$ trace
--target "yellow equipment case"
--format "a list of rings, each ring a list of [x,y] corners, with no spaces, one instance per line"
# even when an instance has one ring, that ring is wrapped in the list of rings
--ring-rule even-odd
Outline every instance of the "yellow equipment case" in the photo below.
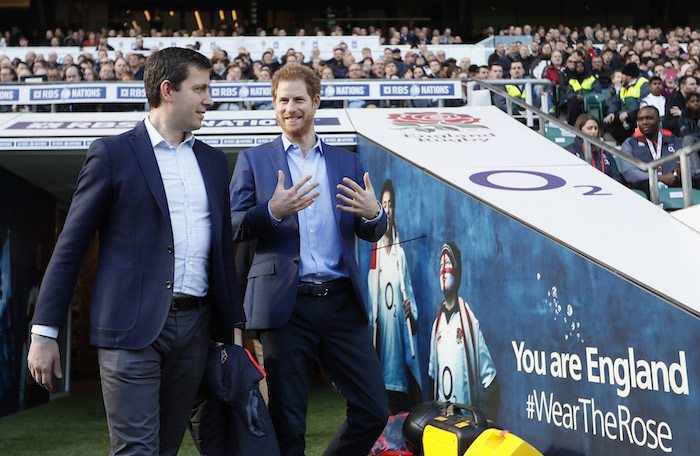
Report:
[[[439,416],[429,421],[425,427],[422,440],[424,456],[463,456],[472,443],[488,426],[487,420],[483,413],[477,409],[463,404],[451,404],[447,411],[446,416]]]
[[[519,437],[509,432],[496,429],[487,429],[478,436],[467,450],[464,456],[543,456],[540,452]]]

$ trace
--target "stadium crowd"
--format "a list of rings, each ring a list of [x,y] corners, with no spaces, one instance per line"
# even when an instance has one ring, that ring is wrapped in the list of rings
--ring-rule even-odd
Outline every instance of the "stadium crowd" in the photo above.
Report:
[[[484,80],[533,78],[551,80],[551,87],[537,86],[534,101],[537,106],[543,95],[548,98],[550,109],[563,116],[573,126],[578,116],[594,106],[604,128],[620,145],[634,133],[636,116],[640,106],[651,105],[657,108],[665,128],[688,144],[697,140],[700,135],[698,98],[694,96],[700,76],[700,31],[685,27],[676,27],[665,31],[655,27],[605,27],[600,25],[579,27],[511,26],[501,30],[485,27],[482,35],[505,35],[523,37],[523,41],[498,42],[486,65],[474,65],[468,57],[447,58],[444,50],[430,51],[428,45],[462,44],[461,36],[453,36],[450,27],[440,30],[427,27],[355,27],[348,31],[335,24],[325,31],[315,30],[316,35],[378,35],[384,51],[380,56],[367,47],[354,54],[340,38],[331,58],[323,60],[317,47],[307,55],[290,48],[280,54],[269,48],[260,55],[253,55],[244,48],[234,49],[214,48],[209,56],[213,66],[211,77],[215,80],[269,80],[278,69],[289,63],[299,63],[309,66],[324,79],[415,79],[438,78]],[[0,83],[9,83],[35,77],[50,81],[142,80],[147,51],[143,46],[143,36],[189,37],[224,35],[222,30],[200,31],[152,30],[146,35],[140,29],[87,31],[83,30],[47,30],[42,38],[30,40],[16,28],[3,32],[3,39],[11,46],[28,47],[24,60],[0,55]],[[382,101],[364,100],[351,102],[350,107],[438,106],[435,100]],[[57,53],[38,54],[32,51],[32,46],[77,46],[83,47],[80,54],[59,59]],[[114,52],[108,41],[110,37],[134,37],[134,51],[128,53]],[[517,98],[525,98],[524,85],[505,85],[505,92]],[[242,103],[222,103],[218,109],[243,109]],[[287,36],[287,30],[275,27],[270,35]],[[271,103],[257,103],[252,109],[271,109]],[[505,110],[505,101],[496,96],[493,103]],[[462,105],[465,100],[447,100],[446,106]],[[338,107],[338,102],[326,102],[322,107]],[[411,45],[410,50],[403,52],[397,45]],[[257,29],[255,35],[266,36],[267,30]],[[244,34],[241,28],[229,33],[234,36]],[[306,35],[305,29],[297,29],[293,35]]]

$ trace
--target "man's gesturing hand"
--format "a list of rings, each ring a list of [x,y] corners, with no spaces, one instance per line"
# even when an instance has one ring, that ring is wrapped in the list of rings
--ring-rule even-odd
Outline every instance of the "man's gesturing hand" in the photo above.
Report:
[[[337,205],[340,210],[369,219],[375,218],[380,209],[368,172],[363,175],[364,189],[358,184],[349,178],[343,178],[343,182],[347,185],[338,184],[337,188],[341,192],[336,195],[337,199],[342,203]]]
[[[284,186],[285,182],[285,176],[283,171],[278,170],[278,180],[276,188],[270,202],[270,210],[275,218],[281,219],[300,211],[310,206],[319,194],[318,192],[311,193],[319,184],[315,182],[303,187],[311,178],[311,176],[306,176],[287,190]]]

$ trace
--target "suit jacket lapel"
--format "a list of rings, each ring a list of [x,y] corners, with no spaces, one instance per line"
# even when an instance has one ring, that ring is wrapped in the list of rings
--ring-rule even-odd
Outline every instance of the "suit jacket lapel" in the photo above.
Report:
[[[149,188],[160,209],[164,215],[169,216],[169,211],[163,183],[162,179],[155,156],[144,122],[140,122],[131,132],[130,139],[133,151],[141,168]]]
[[[336,195],[338,191],[336,187],[338,183],[342,183],[342,178],[347,176],[342,175],[342,171],[339,164],[338,155],[334,149],[322,142],[322,147],[326,165],[326,169],[328,180],[330,196],[334,214],[336,225],[340,225],[341,210],[336,207],[337,201]]]
[[[276,187],[277,179],[277,170],[282,170],[285,175],[285,189],[291,188],[293,184],[289,167],[287,160],[287,156],[281,136],[272,141],[268,150],[268,153],[274,169],[274,179],[273,188]],[[298,216],[295,212],[294,217],[295,222],[298,227]]]

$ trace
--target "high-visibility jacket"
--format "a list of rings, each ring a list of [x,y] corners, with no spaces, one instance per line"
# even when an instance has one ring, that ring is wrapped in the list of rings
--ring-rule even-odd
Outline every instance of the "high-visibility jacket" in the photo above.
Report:
[[[573,88],[574,92],[578,93],[578,92],[582,90],[586,93],[593,91],[593,85],[596,81],[595,76],[590,76],[581,82],[573,78],[568,81],[569,85]]]
[[[623,110],[627,110],[637,105],[640,100],[641,94],[641,89],[644,84],[650,82],[644,77],[638,77],[634,84],[628,87],[623,87],[620,91],[619,96],[622,102]]]
[[[526,90],[522,90],[517,86],[510,84],[506,84],[505,87],[508,94],[509,95],[515,98],[519,98],[524,99],[526,98],[525,91]]]

